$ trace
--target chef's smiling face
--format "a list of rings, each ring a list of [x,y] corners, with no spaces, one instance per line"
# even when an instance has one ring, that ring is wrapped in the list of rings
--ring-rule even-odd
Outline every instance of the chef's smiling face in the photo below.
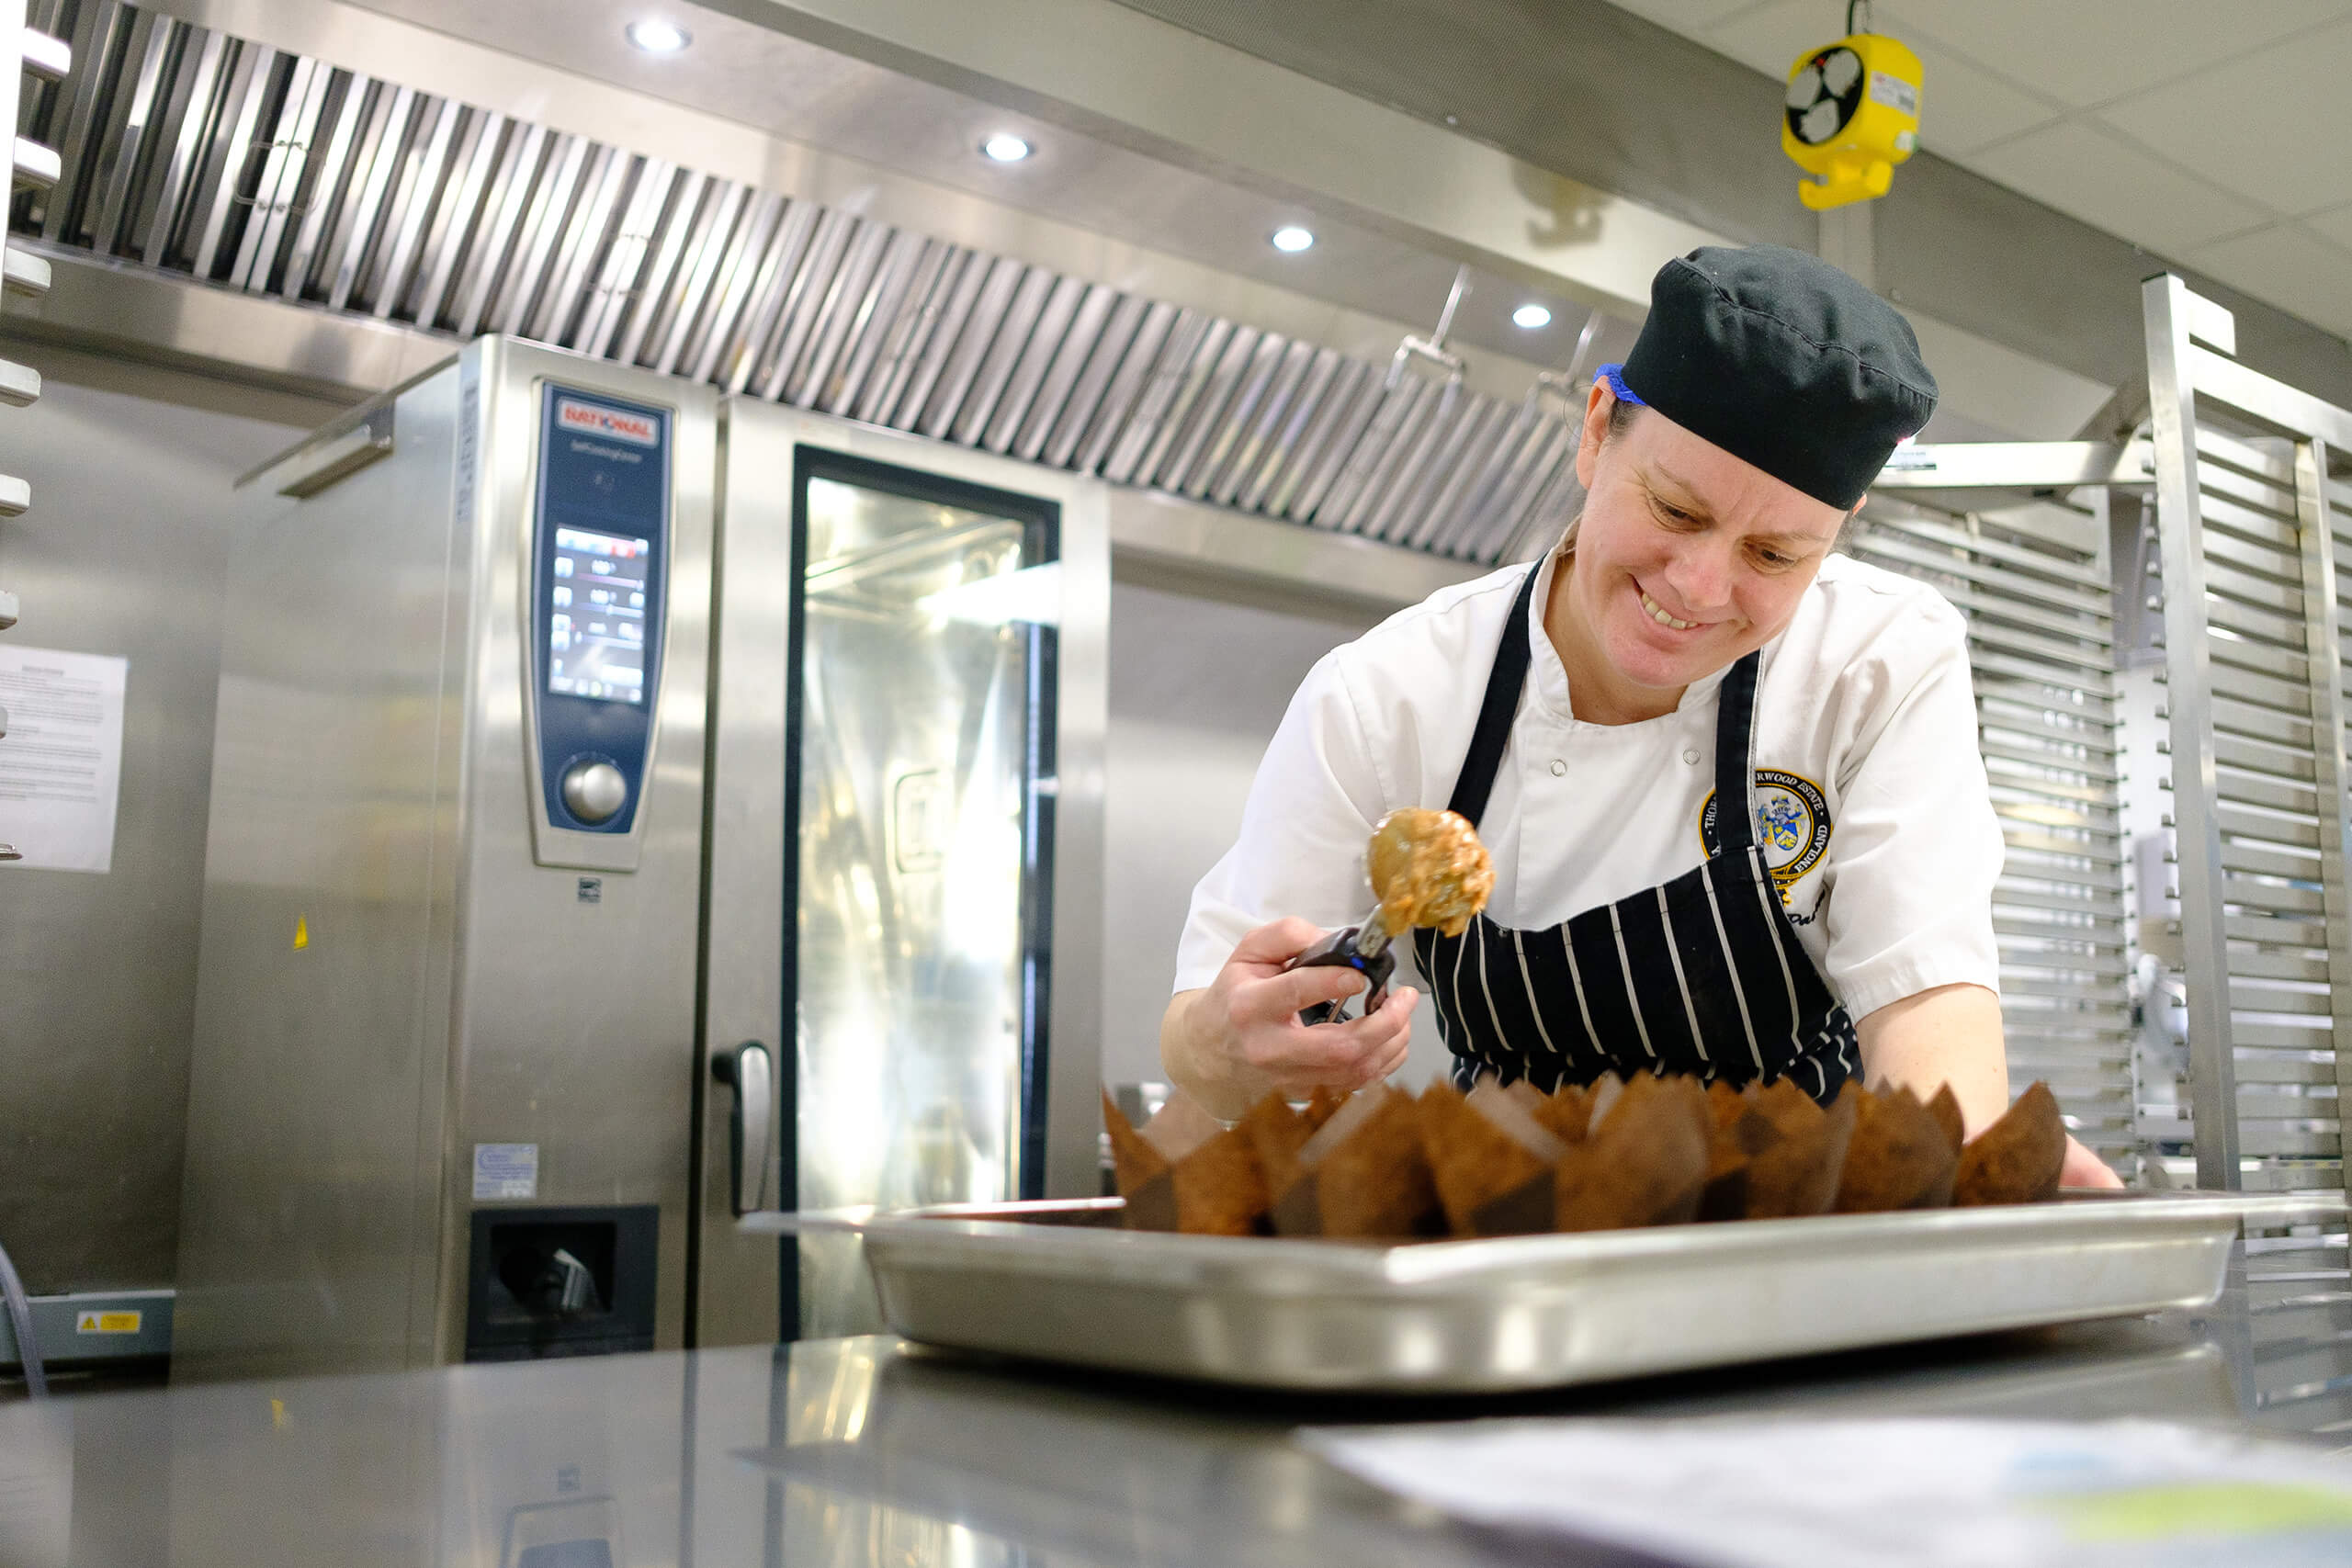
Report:
[[[1637,410],[1611,434],[1610,414],[1616,404],[1604,381],[1592,389],[1577,464],[1588,493],[1571,559],[1560,570],[1544,621],[1566,665],[1577,716],[1600,722],[1628,722],[1672,710],[1682,689],[1760,647],[1786,626],[1848,516],[1648,410]]]

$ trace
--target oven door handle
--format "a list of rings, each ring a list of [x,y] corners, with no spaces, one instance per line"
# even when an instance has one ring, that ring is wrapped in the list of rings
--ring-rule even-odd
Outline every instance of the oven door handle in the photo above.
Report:
[[[770,1050],[763,1042],[748,1041],[712,1056],[712,1077],[734,1089],[729,1119],[731,1206],[738,1216],[768,1208],[767,1179],[775,1108],[773,1065]]]

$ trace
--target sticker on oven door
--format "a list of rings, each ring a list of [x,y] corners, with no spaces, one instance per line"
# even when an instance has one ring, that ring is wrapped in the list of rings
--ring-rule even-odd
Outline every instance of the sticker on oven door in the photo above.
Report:
[[[537,1196],[538,1146],[535,1144],[476,1144],[474,1149],[472,1194],[475,1201],[531,1200]]]

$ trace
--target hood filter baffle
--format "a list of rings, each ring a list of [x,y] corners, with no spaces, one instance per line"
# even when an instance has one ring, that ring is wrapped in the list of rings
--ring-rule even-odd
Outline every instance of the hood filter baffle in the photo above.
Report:
[[[1280,522],[1344,533],[1467,561],[1497,564],[1559,530],[1576,491],[1555,481],[1575,448],[1559,423],[1472,389],[1447,336],[1468,280],[1459,273],[1432,335],[1408,338],[1387,365],[706,174],[110,0],[31,0],[36,20],[71,37],[80,68],[34,99],[26,121],[54,147],[54,185],[16,203],[11,223],[51,254],[73,250],[210,286],[463,338],[493,331],[945,442],[1000,452]]]

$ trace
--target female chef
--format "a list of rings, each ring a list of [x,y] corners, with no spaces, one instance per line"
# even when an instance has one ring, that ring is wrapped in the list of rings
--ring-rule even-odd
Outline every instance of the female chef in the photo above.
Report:
[[[1362,988],[1354,970],[1283,965],[1371,907],[1363,854],[1373,826],[1392,808],[1446,806],[1475,822],[1497,868],[1488,908],[1460,939],[1416,931],[1410,955],[1432,998],[1456,1077],[1587,1082],[1608,1071],[1677,1070],[1743,1081],[1788,1076],[1825,1100],[1850,1077],[1955,1092],[1973,1136],[2008,1100],[1990,897],[2005,853],[1979,752],[1963,620],[1933,588],[1831,552],[1895,445],[1926,423],[1938,395],[1909,325],[1894,309],[1822,260],[1785,248],[1701,249],[1661,268],[1636,346],[1591,388],[1576,462],[1588,496],[1581,514],[1545,558],[1443,591],[1322,659],[1298,690],[1256,776],[1238,841],[1195,889],[1161,1043],[1169,1079],[1214,1114],[1233,1118],[1267,1090],[1351,1089],[1388,1077],[1405,1062],[1415,991],[1401,987],[1367,1018],[1307,1027],[1299,1010]],[[2114,1184],[2106,1167],[2074,1145],[2066,1182]]]

